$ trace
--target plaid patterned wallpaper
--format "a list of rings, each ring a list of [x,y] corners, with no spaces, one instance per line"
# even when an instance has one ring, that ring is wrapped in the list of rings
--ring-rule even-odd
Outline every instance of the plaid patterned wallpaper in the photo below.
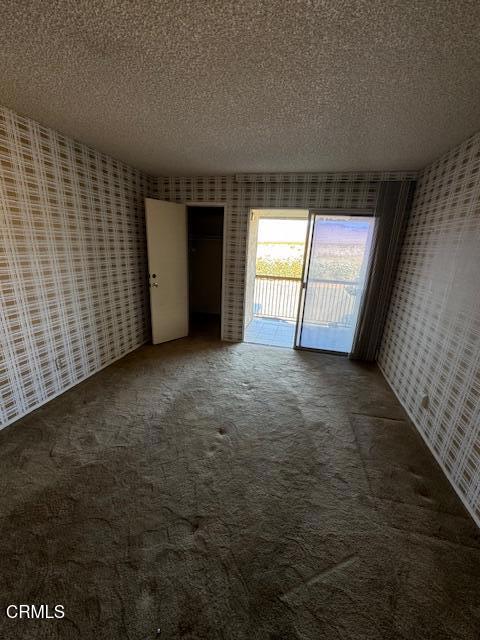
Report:
[[[256,207],[290,207],[369,208],[375,206],[379,182],[383,180],[413,179],[416,173],[270,174],[181,178],[153,178],[0,106],[0,427],[13,421],[149,339],[149,318],[144,220],[144,196],[150,196],[180,202],[213,202],[226,204],[226,226],[225,285],[223,312],[223,338],[232,341],[241,340],[243,332],[244,277],[249,209]]]
[[[143,199],[146,195],[179,202],[213,202],[226,204],[225,297],[223,311],[223,339],[241,340],[248,214],[251,208],[285,207],[374,208],[380,180],[415,179],[415,173],[244,175],[235,176],[154,178],[0,107],[0,426],[6,425],[149,339]],[[446,155],[422,173],[406,237],[380,357],[384,373],[474,515],[480,520],[480,299],[477,280],[480,269],[480,133]],[[424,392],[431,398],[428,410],[419,406]]]
[[[150,192],[151,178],[123,164],[0,107],[0,425],[5,425],[148,340],[148,310],[143,198]]]
[[[421,173],[402,253],[379,360],[383,372],[480,526],[480,208],[480,132],[445,155]],[[420,407],[423,394],[429,395],[429,408]]]
[[[392,180],[415,179],[417,173],[407,172],[390,173],[372,172],[364,174],[287,174],[279,181],[275,174],[249,174],[234,176],[206,177],[181,177],[159,178],[157,182],[157,198],[179,202],[211,202],[225,205],[226,246],[224,259],[225,263],[224,281],[225,285],[222,322],[223,328],[223,340],[238,341],[243,338],[243,308],[249,211],[253,208],[340,208],[357,209],[374,208],[376,201],[380,180]]]

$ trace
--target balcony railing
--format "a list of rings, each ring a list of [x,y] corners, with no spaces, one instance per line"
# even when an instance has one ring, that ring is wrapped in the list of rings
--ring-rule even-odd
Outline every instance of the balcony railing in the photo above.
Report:
[[[278,318],[289,320],[296,320],[301,286],[301,280],[298,278],[281,278],[270,276],[256,276],[255,282],[254,299],[254,315],[263,317]]]
[[[319,279],[310,279],[308,283],[303,318],[305,323],[316,324],[321,324],[338,327],[353,327],[354,323],[355,307],[359,290],[359,283],[354,281],[331,280]]]
[[[310,323],[332,325],[340,327],[348,327],[352,324],[356,299],[359,292],[358,282],[337,280],[309,279],[305,303],[304,320]],[[254,316],[296,320],[301,288],[301,280],[296,278],[281,278],[269,276],[256,276],[254,295]]]

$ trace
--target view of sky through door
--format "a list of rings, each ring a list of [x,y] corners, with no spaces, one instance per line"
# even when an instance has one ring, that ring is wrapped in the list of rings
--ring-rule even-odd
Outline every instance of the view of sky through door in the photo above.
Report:
[[[260,213],[252,228],[255,235],[254,271],[250,279],[251,295],[245,296],[250,306],[245,329],[245,341],[293,348],[296,336],[298,347],[344,353],[349,353],[351,349],[367,273],[374,222],[373,217],[324,214],[311,214],[310,250],[305,268],[305,283],[302,295],[302,276],[308,221],[306,209],[296,219],[274,218],[275,212]]]
[[[351,350],[366,278],[374,225],[374,217],[352,216],[313,215],[312,219],[313,227],[310,256],[306,269],[304,306],[301,314],[298,336],[298,347],[346,353]]]

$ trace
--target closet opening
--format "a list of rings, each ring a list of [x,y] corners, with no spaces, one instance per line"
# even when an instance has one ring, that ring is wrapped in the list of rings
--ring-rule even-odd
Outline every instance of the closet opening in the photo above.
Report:
[[[187,206],[188,242],[189,309],[189,335],[210,337],[220,339],[221,335],[223,248],[224,206]]]

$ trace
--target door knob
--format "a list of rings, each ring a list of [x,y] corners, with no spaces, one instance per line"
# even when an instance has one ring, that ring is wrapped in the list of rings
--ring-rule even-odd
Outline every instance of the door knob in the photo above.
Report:
[[[158,287],[158,283],[155,282],[150,285],[153,287]]]

